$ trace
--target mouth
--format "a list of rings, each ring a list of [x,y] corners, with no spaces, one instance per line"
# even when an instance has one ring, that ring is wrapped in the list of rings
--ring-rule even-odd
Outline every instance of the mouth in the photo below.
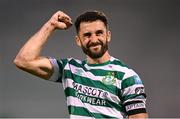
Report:
[[[89,47],[95,48],[101,46],[99,45],[93,45]]]
[[[92,45],[94,46],[90,46],[89,49],[93,50],[97,51],[96,50],[100,49],[101,45]]]
[[[90,43],[92,44],[88,44],[87,47],[88,48],[93,47],[97,47],[102,45],[102,43]]]

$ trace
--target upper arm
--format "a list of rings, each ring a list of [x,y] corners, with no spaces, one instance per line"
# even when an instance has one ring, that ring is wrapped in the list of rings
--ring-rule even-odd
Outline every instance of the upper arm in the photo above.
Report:
[[[146,96],[144,86],[141,80],[138,75],[135,72],[131,72],[133,73],[125,77],[122,81],[121,86],[122,90],[121,93],[123,104],[126,110],[128,116],[129,114],[129,117],[138,116],[144,116],[145,113],[146,115]]]
[[[53,72],[53,67],[50,61],[47,57],[40,57],[36,59],[31,61],[26,61],[21,59],[17,59],[14,61],[17,67],[25,71],[41,78],[45,79],[49,79],[51,76]]]

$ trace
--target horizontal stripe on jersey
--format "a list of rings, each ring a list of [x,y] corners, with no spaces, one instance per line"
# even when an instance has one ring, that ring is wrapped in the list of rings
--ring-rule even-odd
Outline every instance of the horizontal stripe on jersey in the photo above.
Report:
[[[68,110],[72,110],[70,111],[74,112],[70,115],[76,115],[81,117],[83,119],[89,117],[87,116],[91,117],[91,118],[92,119],[92,118],[93,117],[97,119],[98,118],[103,118],[106,119],[104,118],[118,119],[110,116],[109,116],[101,114],[95,113],[91,113],[85,108],[80,107],[68,106]],[[74,118],[75,117],[77,116],[74,116]],[[73,116],[71,116],[69,116],[71,117]],[[77,119],[79,119],[78,117]]]
[[[106,116],[104,115],[111,117],[122,118],[122,116],[120,115],[122,115],[120,111],[118,111],[114,108],[105,107],[101,106],[94,106],[87,103],[84,103],[80,100],[74,97],[71,96],[67,98],[67,102],[73,102],[72,104],[68,104],[68,108],[69,107],[79,108],[79,112],[81,108],[83,112],[88,113],[89,113],[89,115],[91,115],[95,113],[99,115],[100,116]],[[75,110],[69,110],[71,114],[74,114],[74,111],[77,111]],[[103,117],[99,117],[95,116],[97,118],[101,118]],[[87,115],[82,114],[82,115],[87,116]],[[87,111],[88,108],[88,112]],[[79,113],[81,113],[80,111]],[[77,115],[76,113],[75,115]]]

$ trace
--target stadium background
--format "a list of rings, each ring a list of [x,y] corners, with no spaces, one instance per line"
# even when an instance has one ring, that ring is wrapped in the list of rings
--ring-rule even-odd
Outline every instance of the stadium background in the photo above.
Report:
[[[15,117],[19,118],[34,117],[38,118],[49,117],[68,117],[67,109],[64,95],[62,87],[60,84],[42,80],[36,77],[17,69],[13,63],[13,60],[21,47],[27,40],[31,36],[46,22],[55,11],[62,10],[74,19],[81,13],[87,10],[95,9],[105,12],[109,18],[110,24],[110,28],[112,32],[112,40],[110,44],[110,53],[115,57],[120,59],[136,70],[144,82],[146,88],[147,98],[147,109],[150,117],[155,118],[165,118],[180,117],[180,102],[179,104],[180,96],[180,47],[180,0],[97,0],[26,0],[1,0],[0,3],[0,117]],[[42,54],[47,56],[62,57],[73,57],[81,59],[86,58],[81,51],[76,45],[74,41],[75,32],[75,28],[73,27],[67,31],[56,31],[45,46],[43,50]]]

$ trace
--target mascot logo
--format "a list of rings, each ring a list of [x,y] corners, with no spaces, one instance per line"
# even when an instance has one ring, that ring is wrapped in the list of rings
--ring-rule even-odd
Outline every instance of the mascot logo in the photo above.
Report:
[[[109,72],[102,80],[103,83],[107,85],[111,85],[115,84],[116,80],[116,78],[114,76],[114,72]]]

